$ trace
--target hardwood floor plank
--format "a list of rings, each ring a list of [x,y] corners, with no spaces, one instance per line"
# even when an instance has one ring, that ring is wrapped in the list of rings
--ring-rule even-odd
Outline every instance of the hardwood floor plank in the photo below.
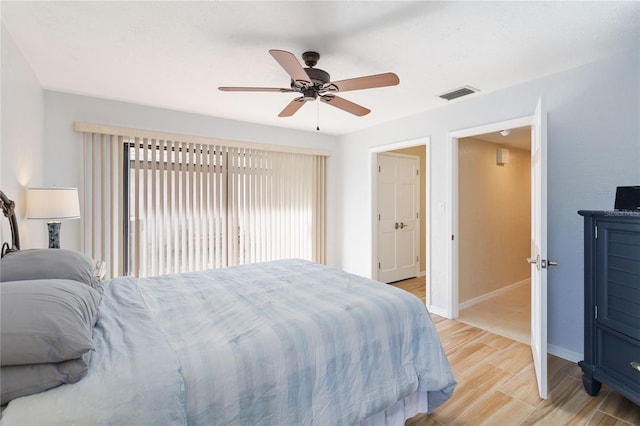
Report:
[[[483,333],[483,331],[474,327],[461,323],[453,321],[454,322],[441,322],[435,325],[441,340],[446,353],[454,350],[458,347],[469,342]]]
[[[445,318],[435,314],[431,313],[430,314],[432,319],[435,325],[436,324],[446,321],[452,321]]]
[[[409,419],[405,422],[405,426],[445,426],[434,418],[430,415],[425,413],[423,414],[419,414],[414,417]]]
[[[539,396],[535,372],[533,365],[531,364],[522,370],[503,385],[499,390],[523,402],[535,407],[542,401]]]
[[[640,407],[636,405],[618,393],[613,392],[609,392],[605,400],[600,408],[602,412],[616,418],[634,425],[640,425]]]
[[[577,364],[549,354],[547,358],[548,378],[548,385],[549,389],[553,389],[555,387],[566,377],[571,377],[577,380],[581,380],[582,375],[582,371]]]
[[[548,398],[538,405],[534,411],[528,416],[522,424],[527,425],[583,425],[589,421],[594,412],[604,399],[605,395],[602,393],[596,397],[589,396],[582,388],[582,383],[570,377],[566,377],[558,386],[549,393]]]
[[[458,321],[431,314],[458,384],[450,400],[429,414],[420,414],[406,421],[406,426],[435,426],[488,424],[502,426],[525,424],[558,426],[569,425],[613,425],[617,426],[640,425],[640,408],[610,389],[604,384],[598,397],[591,397],[584,391],[581,381],[582,373],[577,364],[551,355],[548,356],[549,399],[543,400],[539,399],[530,346]],[[424,297],[424,284],[413,285],[417,279],[399,283],[418,297]]]
[[[454,424],[457,419],[466,413],[466,411],[483,402],[483,397],[495,390],[507,380],[509,376],[498,368],[489,364],[482,363],[478,365],[466,372],[458,376],[460,379],[451,399],[433,411],[432,415],[435,419],[444,424]]]
[[[499,391],[494,391],[487,394],[462,416],[455,421],[455,425],[467,425],[471,426],[480,425],[517,425],[521,422],[533,411],[534,407]]]
[[[486,332],[478,338],[479,342],[487,344],[487,345],[495,348],[501,350],[505,349],[511,345],[514,341],[511,339],[488,332]]]
[[[513,376],[517,374],[533,362],[533,358],[530,346],[528,346],[518,342],[513,342],[510,346],[498,352],[493,356],[485,361],[497,367]]]
[[[634,424],[628,423],[618,419],[600,411],[597,411],[592,418],[587,424],[589,426],[629,426]]]
[[[447,356],[455,377],[457,377],[464,374],[487,358],[496,354],[497,350],[483,343],[474,341],[467,344],[452,351]]]

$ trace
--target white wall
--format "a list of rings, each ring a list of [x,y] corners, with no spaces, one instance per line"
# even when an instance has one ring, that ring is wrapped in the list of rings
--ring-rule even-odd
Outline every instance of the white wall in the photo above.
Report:
[[[579,354],[583,352],[583,249],[582,222],[576,211],[580,209],[613,209],[615,186],[640,184],[640,48],[626,54],[486,95],[480,93],[452,102],[447,106],[341,137],[343,187],[340,229],[342,237],[342,268],[364,276],[371,276],[371,259],[369,255],[371,244],[371,172],[369,148],[427,136],[431,136],[431,154],[429,160],[431,201],[430,224],[432,246],[426,250],[431,253],[431,304],[445,310],[447,289],[449,281],[446,262],[450,241],[447,231],[448,164],[447,132],[532,115],[539,96],[548,108],[548,256],[559,261],[559,266],[548,271],[548,341],[552,346]]]
[[[49,91],[45,91],[45,126],[45,154],[44,180],[49,185],[80,187],[82,174],[82,135],[71,130],[74,121],[202,136],[232,140],[323,149],[336,152],[336,138],[320,133],[298,131],[258,125],[120,102]],[[328,231],[328,263],[332,265],[339,264],[336,240],[336,231],[339,170],[338,159],[334,156],[328,159],[327,227]],[[63,224],[61,246],[72,249],[80,249],[80,221],[68,221]]]
[[[39,186],[43,184],[43,152],[44,95],[38,79],[9,34],[2,24],[1,33],[1,129],[0,152],[0,188],[8,198],[16,202],[16,213],[21,241],[21,248],[47,247],[48,243],[46,224],[42,221],[26,221],[25,216],[25,206],[26,188],[30,186]],[[0,242],[11,242],[11,235],[8,221],[0,214]]]

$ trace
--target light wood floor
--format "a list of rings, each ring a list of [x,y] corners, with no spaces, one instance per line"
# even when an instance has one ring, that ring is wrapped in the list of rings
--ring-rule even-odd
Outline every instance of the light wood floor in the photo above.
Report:
[[[577,364],[549,355],[548,364],[549,397],[545,400],[539,400],[530,346],[480,329],[458,321],[446,319],[432,314],[434,321],[458,384],[450,400],[429,414],[420,414],[406,421],[406,426],[453,425],[609,425],[640,425],[640,408],[605,385],[597,397],[591,397],[584,391],[581,381],[581,371]],[[397,287],[405,289],[425,301],[424,279],[413,279],[393,284]]]
[[[530,279],[517,286],[512,286],[506,291],[487,300],[482,301],[464,309],[460,308],[457,320],[464,323],[508,338],[529,345],[531,340],[531,294]]]

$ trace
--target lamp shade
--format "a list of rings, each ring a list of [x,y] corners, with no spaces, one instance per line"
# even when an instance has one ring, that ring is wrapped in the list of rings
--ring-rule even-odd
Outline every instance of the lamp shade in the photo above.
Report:
[[[26,201],[27,205],[26,213],[26,217],[30,219],[48,219],[53,220],[76,219],[80,218],[79,199],[77,188],[48,187],[50,188],[28,188]]]

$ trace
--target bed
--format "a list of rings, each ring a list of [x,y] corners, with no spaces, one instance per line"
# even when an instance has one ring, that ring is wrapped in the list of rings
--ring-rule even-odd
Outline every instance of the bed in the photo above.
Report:
[[[90,294],[96,309],[88,309],[86,299],[82,307],[90,332],[92,348],[80,354],[90,356],[83,373],[54,387],[19,397],[12,396],[2,411],[1,425],[36,424],[110,424],[303,425],[404,424],[404,420],[420,412],[429,412],[449,398],[456,384],[433,323],[422,301],[400,289],[308,261],[291,259],[183,274],[144,278],[120,277],[100,283],[87,276],[52,277],[51,268],[24,268],[15,275],[9,261],[16,263],[23,254],[69,255],[70,251],[60,250],[24,250],[8,254],[0,263],[3,340],[10,302],[9,289],[56,285],[74,286]],[[6,370],[13,368],[2,363],[3,384]],[[29,315],[40,315],[41,308],[34,308]],[[34,364],[14,367],[31,370]],[[52,364],[60,371],[59,359]],[[7,348],[2,344],[3,360]],[[71,268],[61,268],[63,275]]]

